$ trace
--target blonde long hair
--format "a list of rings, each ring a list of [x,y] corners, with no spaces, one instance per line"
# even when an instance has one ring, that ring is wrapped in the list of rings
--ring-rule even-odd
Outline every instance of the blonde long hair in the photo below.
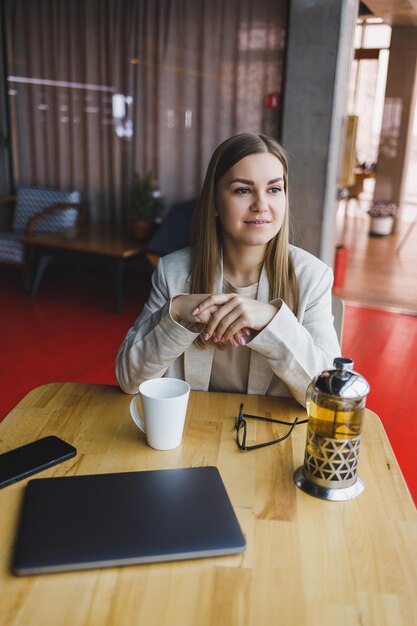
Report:
[[[225,140],[217,147],[210,160],[197,206],[193,216],[192,230],[193,240],[193,266],[191,278],[191,293],[212,293],[214,286],[220,256],[222,252],[222,237],[221,226],[216,217],[215,198],[218,181],[239,161],[250,154],[270,153],[276,156],[282,164],[284,173],[284,188],[286,196],[286,209],[283,223],[277,235],[267,244],[264,261],[270,288],[270,300],[281,298],[295,314],[298,308],[299,292],[298,283],[293,264],[288,248],[289,238],[288,173],[288,162],[283,149],[274,138],[262,134],[242,133]],[[196,341],[200,347],[206,346],[199,337]]]

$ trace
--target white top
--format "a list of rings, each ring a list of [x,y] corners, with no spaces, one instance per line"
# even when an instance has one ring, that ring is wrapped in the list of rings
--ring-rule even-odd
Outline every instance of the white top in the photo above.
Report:
[[[235,347],[228,344],[226,349],[219,349],[215,346],[212,365],[211,375],[209,385],[209,390],[214,391],[221,392],[225,391],[239,393],[247,393],[249,367],[251,350],[246,346],[241,346]],[[223,293],[235,293],[249,298],[256,299],[258,288],[258,283],[239,288],[234,286],[223,275]]]

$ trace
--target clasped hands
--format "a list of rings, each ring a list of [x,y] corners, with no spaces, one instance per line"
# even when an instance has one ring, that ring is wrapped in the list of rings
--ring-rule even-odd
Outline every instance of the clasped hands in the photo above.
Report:
[[[278,307],[271,304],[259,301],[232,293],[226,294],[222,293],[213,295],[207,294],[193,294],[176,296],[172,301],[171,310],[174,319],[192,323],[200,323],[205,326],[201,334],[204,341],[227,342],[234,346],[245,345],[247,340],[257,332],[261,331],[271,321],[278,311]]]

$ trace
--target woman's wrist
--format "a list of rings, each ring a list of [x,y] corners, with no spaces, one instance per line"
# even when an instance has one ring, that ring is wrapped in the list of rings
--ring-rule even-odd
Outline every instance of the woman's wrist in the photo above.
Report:
[[[170,314],[172,318],[175,322],[180,323],[183,321],[180,314],[178,310],[178,302],[174,302],[177,301],[180,297],[181,299],[181,295],[178,295],[171,298],[170,307]]]

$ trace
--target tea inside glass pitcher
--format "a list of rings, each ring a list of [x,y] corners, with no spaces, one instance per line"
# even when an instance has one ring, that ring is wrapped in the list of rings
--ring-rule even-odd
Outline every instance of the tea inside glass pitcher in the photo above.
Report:
[[[313,391],[309,406],[309,425],[312,430],[317,436],[336,439],[347,439],[355,437],[361,433],[365,406],[365,401],[362,397],[356,400],[339,400],[331,398],[323,398],[319,392]]]

